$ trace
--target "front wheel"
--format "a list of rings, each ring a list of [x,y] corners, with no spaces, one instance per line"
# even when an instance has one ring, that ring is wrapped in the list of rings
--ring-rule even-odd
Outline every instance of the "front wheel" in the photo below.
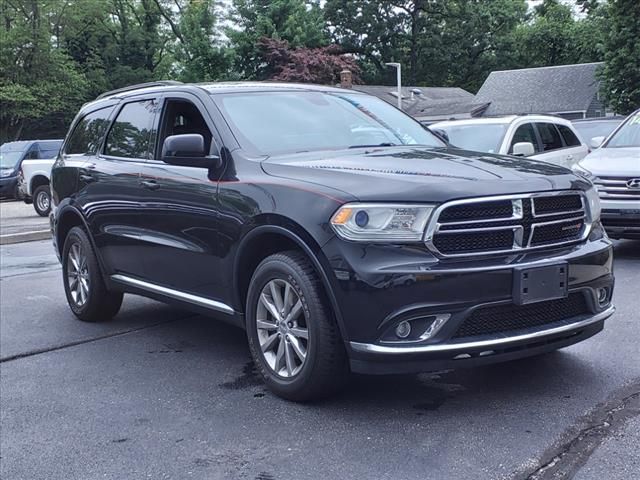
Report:
[[[33,196],[33,202],[34,208],[37,214],[43,217],[47,217],[51,210],[51,198],[50,189],[49,185],[41,185],[35,189]]]
[[[327,305],[322,285],[312,265],[304,255],[298,252],[292,251],[272,255],[263,260],[254,273],[248,292],[246,323],[248,340],[253,359],[267,386],[275,393],[284,398],[297,401],[313,400],[329,395],[343,385],[348,373],[346,354],[338,327]]]
[[[69,306],[78,319],[88,322],[97,322],[109,320],[116,315],[121,306],[123,298],[122,293],[108,291],[102,278],[97,258],[87,235],[81,227],[73,227],[69,232],[64,243],[62,262],[63,276],[65,292]]]

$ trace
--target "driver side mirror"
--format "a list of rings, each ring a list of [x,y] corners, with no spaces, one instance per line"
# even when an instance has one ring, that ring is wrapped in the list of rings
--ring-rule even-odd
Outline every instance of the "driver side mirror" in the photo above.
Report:
[[[512,155],[517,156],[522,156],[524,157],[532,155],[535,153],[534,145],[530,142],[519,142],[513,145]]]
[[[602,136],[597,136],[590,139],[590,146],[595,149],[600,147],[604,141],[606,137]]]
[[[206,155],[204,137],[200,134],[181,134],[179,135],[172,135],[165,138],[162,149],[161,159],[166,163],[174,165],[213,169],[219,168],[222,162],[219,156],[215,155]]]

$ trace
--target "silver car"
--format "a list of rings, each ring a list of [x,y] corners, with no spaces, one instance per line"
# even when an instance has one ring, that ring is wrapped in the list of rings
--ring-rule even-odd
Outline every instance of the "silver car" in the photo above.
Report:
[[[596,137],[591,139],[591,145],[596,149],[574,166],[573,171],[588,178],[597,186],[602,207],[602,222],[609,236],[613,238],[640,238],[640,109],[628,116],[623,123],[607,137]]]

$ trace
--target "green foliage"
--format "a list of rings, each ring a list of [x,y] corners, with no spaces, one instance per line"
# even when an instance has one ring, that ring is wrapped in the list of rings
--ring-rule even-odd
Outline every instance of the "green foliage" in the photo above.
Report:
[[[640,3],[636,0],[611,0],[609,7],[609,31],[605,41],[605,66],[602,73],[603,83],[603,91],[606,99],[617,113],[627,114],[640,107]]]

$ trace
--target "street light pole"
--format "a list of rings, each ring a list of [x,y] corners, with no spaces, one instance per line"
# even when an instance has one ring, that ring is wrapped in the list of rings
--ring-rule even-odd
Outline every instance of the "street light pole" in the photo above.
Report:
[[[384,64],[388,66],[394,67],[396,68],[397,78],[397,104],[399,109],[402,110],[402,102],[401,79],[401,64],[396,62],[389,62],[389,63]]]

